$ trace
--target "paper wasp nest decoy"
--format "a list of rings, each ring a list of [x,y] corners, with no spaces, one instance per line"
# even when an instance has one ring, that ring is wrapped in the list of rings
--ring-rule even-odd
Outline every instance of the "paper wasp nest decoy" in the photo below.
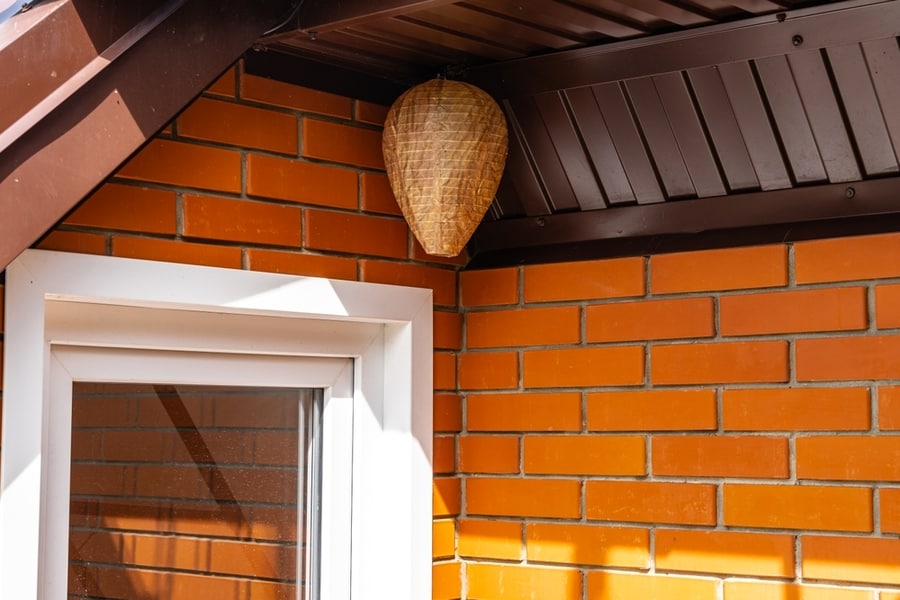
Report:
[[[439,256],[456,256],[464,247],[493,200],[504,168],[508,142],[506,120],[500,108],[488,94],[476,87],[462,82],[435,79],[409,89],[390,107],[384,127],[383,150],[387,172],[392,189],[409,226],[427,253]]]

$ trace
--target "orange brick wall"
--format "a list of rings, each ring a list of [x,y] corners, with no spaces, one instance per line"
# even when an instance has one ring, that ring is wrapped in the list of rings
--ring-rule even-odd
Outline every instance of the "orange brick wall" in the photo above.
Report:
[[[460,505],[460,480],[454,476],[454,436],[461,426],[460,401],[456,392],[455,353],[461,345],[462,322],[457,307],[457,272],[467,258],[437,259],[427,256],[408,230],[390,190],[381,158],[380,135],[386,107],[246,75],[238,65],[231,69],[36,245],[48,249],[432,288],[435,306],[435,423],[434,566],[435,598],[460,598],[460,569],[455,550],[455,517]],[[139,584],[142,589],[158,585],[167,590],[171,580],[147,575]],[[224,586],[219,597],[231,597]],[[2,347],[2,322],[0,318],[0,351]]]
[[[659,599],[900,600],[900,309],[900,235],[891,235],[708,252],[457,273],[465,261],[428,258],[410,235],[389,190],[378,149],[383,107],[249,76],[235,66],[38,244],[41,248],[428,287],[435,292],[434,599]]]
[[[460,273],[465,333],[459,360],[459,380],[465,418],[456,442],[463,495],[458,526],[458,554],[464,562],[466,599],[496,598],[745,600],[750,598],[887,600],[900,597],[900,287],[900,234],[746,248],[464,272]]]

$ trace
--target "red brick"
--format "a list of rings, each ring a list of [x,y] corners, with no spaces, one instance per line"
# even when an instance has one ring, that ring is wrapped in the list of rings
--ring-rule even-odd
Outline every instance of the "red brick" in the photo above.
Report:
[[[432,558],[451,558],[455,555],[456,547],[456,529],[454,520],[437,520],[433,522],[432,531]]]
[[[131,417],[132,403],[120,397],[101,397],[92,398],[82,398],[76,397],[73,402],[72,417],[72,427],[78,429],[92,427],[125,427],[133,424],[135,420]]]
[[[357,175],[355,171],[339,167],[317,164],[277,157],[248,154],[247,159],[247,195],[338,208],[356,209],[358,205]]]
[[[241,97],[245,99],[259,102],[263,104],[274,105],[305,112],[309,112],[351,119],[352,113],[352,103],[351,99],[270,79],[242,73],[240,91]]]
[[[433,486],[434,493],[433,500],[433,513],[434,517],[447,516],[459,515],[461,503],[461,483],[459,478],[453,477],[438,477],[434,479]]]
[[[435,432],[457,432],[462,430],[462,415],[461,400],[457,394],[434,394],[433,421],[433,427]]]
[[[788,344],[782,341],[757,341],[753,342],[722,342],[693,344],[659,345],[651,347],[651,379],[654,384],[700,384],[723,383],[784,382],[789,379]]]
[[[660,570],[725,574],[751,576],[794,577],[794,537],[790,535],[779,535],[717,531],[680,530],[657,530],[655,541],[656,568]]]
[[[509,389],[517,387],[519,377],[517,352],[479,352],[477,353],[465,353],[460,355],[459,372],[459,382],[461,390]]]
[[[200,265],[226,267],[237,269],[241,268],[241,252],[240,248],[150,238],[136,237],[114,236],[112,242],[112,255],[115,256]]]
[[[637,568],[647,568],[649,564],[649,533],[647,529],[624,527],[607,527],[596,525],[553,523],[527,523],[526,528],[526,550],[528,560],[547,563],[571,564]]]
[[[464,435],[459,438],[459,471],[463,473],[478,473],[509,474],[519,472],[519,438],[514,436],[500,436]]]
[[[520,560],[523,548],[522,523],[510,521],[492,521],[477,519],[461,519],[459,525],[459,556],[488,559]]]
[[[71,482],[70,491],[73,496],[81,495],[130,496],[135,493],[135,469],[129,466],[109,464],[83,464],[77,466],[78,477],[74,477]]]
[[[784,529],[802,529],[848,531],[871,531],[873,526],[872,489],[859,487],[724,484],[724,521],[726,526],[737,526]]]
[[[388,179],[386,175],[379,173],[363,172],[360,177],[360,184],[362,204],[362,209],[367,212],[381,213],[399,216],[402,214],[401,210],[393,193]]]
[[[634,481],[589,481],[585,483],[586,505],[586,515],[588,519],[607,521],[617,521],[703,525],[713,525],[716,521],[716,486],[707,484]]]
[[[794,244],[795,276],[797,283],[810,283],[872,279],[900,276],[900,234],[887,234],[798,242]]]
[[[360,264],[361,280],[369,282],[381,283],[431,289],[433,293],[433,303],[438,306],[455,307],[457,295],[457,279],[455,271],[443,268],[437,267],[370,260],[362,260]],[[372,243],[377,243],[377,229],[374,234]],[[405,235],[405,225],[401,224],[403,228],[401,232]]]
[[[867,388],[771,388],[767,389],[726,389],[723,393],[723,426],[725,430],[754,431],[814,431],[867,430],[871,424],[869,394]]]
[[[724,589],[724,600],[873,600],[874,596],[872,590],[866,590],[796,584],[765,582],[726,581]],[[882,600],[886,600],[882,594]]]
[[[519,272],[518,268],[503,268],[499,269],[464,271],[460,272],[460,280],[462,304],[467,307],[505,305],[518,303]]]
[[[588,573],[587,597],[591,600],[615,600],[630,599],[653,600],[717,600],[719,583],[717,580],[664,575],[658,575],[594,571]]]
[[[789,476],[789,452],[787,437],[776,438],[752,436],[653,436],[652,441],[652,470],[654,475],[712,477],[746,477],[785,478]]]
[[[579,431],[581,427],[581,395],[577,393],[535,393],[513,394],[469,394],[467,398],[467,426],[469,431]]]
[[[190,499],[202,499],[207,500],[211,497],[208,489],[204,484],[200,471],[195,467],[146,465],[136,468],[136,476],[135,489],[138,496],[164,497]],[[90,484],[95,483],[91,479]]]
[[[433,381],[435,390],[457,390],[456,373],[456,355],[448,352],[435,352],[433,355]]]
[[[822,289],[726,296],[719,298],[721,335],[756,335],[761,334],[859,330],[867,328],[866,289],[861,287]]]
[[[668,390],[609,392],[591,393],[587,395],[587,428],[592,431],[664,431],[713,430],[717,428],[716,394],[714,390],[698,390]]]
[[[796,462],[797,476],[804,479],[874,481],[900,481],[900,436],[875,437],[871,436],[828,436],[801,437],[796,440]]]
[[[615,475],[645,475],[647,471],[645,442],[643,436],[600,436],[592,435],[540,436],[530,435],[524,437],[524,468],[526,474]]]
[[[797,339],[796,344],[796,361],[797,379],[803,381],[834,381],[872,379],[891,379],[900,377],[900,336],[867,336],[861,337],[806,339]]]
[[[527,266],[524,269],[524,298],[526,302],[539,302],[612,298],[639,296],[645,294],[644,259],[640,258],[615,259]]]
[[[650,288],[653,293],[671,293],[701,291],[715,291],[783,286],[788,282],[787,248],[779,245],[655,255],[651,258]]]
[[[252,453],[252,462],[256,465],[277,465],[297,468],[298,460],[298,449],[300,436],[295,428],[287,430],[257,431],[252,436],[239,431],[223,431],[219,434],[226,434],[221,441],[217,441],[217,449],[213,454],[220,463],[226,462],[220,455],[230,455],[245,457]],[[242,442],[246,447],[239,450],[234,448],[235,440],[243,439],[248,441]],[[252,426],[249,422],[246,427]]]
[[[174,441],[170,436],[160,431],[145,431],[133,429],[125,430],[107,430],[102,433],[102,462],[166,462],[172,460],[173,455]]]
[[[875,287],[876,321],[877,327],[881,329],[900,328],[900,284],[886,284]]]
[[[234,193],[241,193],[241,155],[237,151],[155,138],[117,172],[116,177],[186,187]]]
[[[201,196],[185,195],[183,199],[183,233],[184,237],[294,247],[299,247],[302,241],[301,230],[301,210],[296,207],[249,201]]]
[[[334,279],[353,280],[357,279],[357,261],[351,258],[318,255],[302,252],[292,252],[251,248],[246,250],[248,268],[252,270],[315,277],[322,277]]]
[[[224,573],[248,577],[292,580],[296,577],[297,558],[295,549],[278,545],[247,541],[213,540],[208,543],[210,570],[216,573]],[[159,551],[151,553],[151,556],[159,555]]]
[[[638,385],[644,382],[644,349],[640,346],[629,346],[625,347],[601,347],[548,350],[533,350],[524,352],[524,385],[529,388],[552,387],[583,387],[617,385]]]
[[[900,584],[900,563],[897,559],[900,554],[900,539],[889,539],[823,536],[803,536],[801,540],[802,548],[802,574],[805,579],[818,579],[859,582],[867,584],[877,584],[896,585]]]
[[[380,131],[303,117],[302,122],[302,144],[301,153],[303,157],[382,170],[385,168],[382,150],[382,135]]]
[[[900,386],[885,386],[878,388],[878,427],[882,430],[900,430]]]
[[[251,148],[296,155],[298,151],[298,123],[294,115],[244,105],[233,102],[223,101],[201,97],[194,101],[178,118],[178,132],[181,137],[198,139],[246,148]]]
[[[355,119],[358,121],[383,126],[389,109],[388,106],[357,100],[355,103]]]
[[[879,490],[880,498],[880,522],[882,532],[900,534],[900,488],[883,488]]]
[[[83,254],[105,255],[107,251],[107,240],[105,235],[61,230],[54,230],[49,233],[36,244],[38,249],[71,252]]]
[[[575,480],[542,478],[536,479],[478,477],[466,479],[466,514],[491,516],[566,518],[578,518],[581,514],[581,483]]]
[[[433,315],[434,344],[435,348],[458,350],[461,348],[462,328],[462,317],[458,312],[435,311]]]
[[[145,233],[176,234],[176,195],[174,191],[111,183],[107,183],[81,203],[76,210],[66,218],[65,224],[116,230],[135,231]]]
[[[432,467],[435,474],[453,474],[455,471],[455,440],[454,436],[435,436],[433,439],[433,458]]]
[[[407,226],[402,220],[376,217],[361,214],[315,210],[305,210],[306,248],[326,250],[348,253],[399,258],[407,258]]]
[[[236,97],[236,86],[237,82],[236,75],[236,68],[232,67],[227,70],[212,84],[203,93],[215,95],[232,97]]]
[[[514,599],[527,599],[582,600],[582,576],[579,570],[572,568],[557,568],[503,564],[469,563],[466,568],[468,589],[468,598],[489,599],[509,598]]]
[[[432,600],[458,600],[461,596],[461,563],[456,562],[434,563],[432,569]]]
[[[554,307],[552,308],[520,308],[509,310],[498,310],[469,312],[466,316],[467,347],[472,348],[484,348],[565,344],[580,343],[580,309],[576,307]]]
[[[712,298],[690,298],[688,299],[644,301],[615,303],[590,306],[586,309],[587,342],[598,342],[712,337],[715,333]]]

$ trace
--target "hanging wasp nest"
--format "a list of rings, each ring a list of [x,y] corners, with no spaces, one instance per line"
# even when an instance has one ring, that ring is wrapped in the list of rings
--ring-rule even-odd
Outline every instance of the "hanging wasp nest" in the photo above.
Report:
[[[387,172],[392,189],[409,226],[427,253],[438,256],[456,256],[464,247],[493,200],[502,174],[507,154],[507,130],[505,118],[500,108],[488,94],[476,87],[462,82],[435,79],[407,90],[391,107],[386,118],[383,140],[383,150]]]

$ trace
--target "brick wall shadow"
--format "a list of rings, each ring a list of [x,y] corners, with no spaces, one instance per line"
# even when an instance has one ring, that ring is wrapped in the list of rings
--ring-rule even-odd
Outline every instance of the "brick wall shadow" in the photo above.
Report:
[[[211,388],[109,384],[77,384],[73,400],[73,452],[70,529],[70,591],[72,597],[189,599],[208,596],[241,599],[294,597],[306,576],[298,573],[299,537],[297,496],[298,484],[298,399],[296,390],[253,390]]]

